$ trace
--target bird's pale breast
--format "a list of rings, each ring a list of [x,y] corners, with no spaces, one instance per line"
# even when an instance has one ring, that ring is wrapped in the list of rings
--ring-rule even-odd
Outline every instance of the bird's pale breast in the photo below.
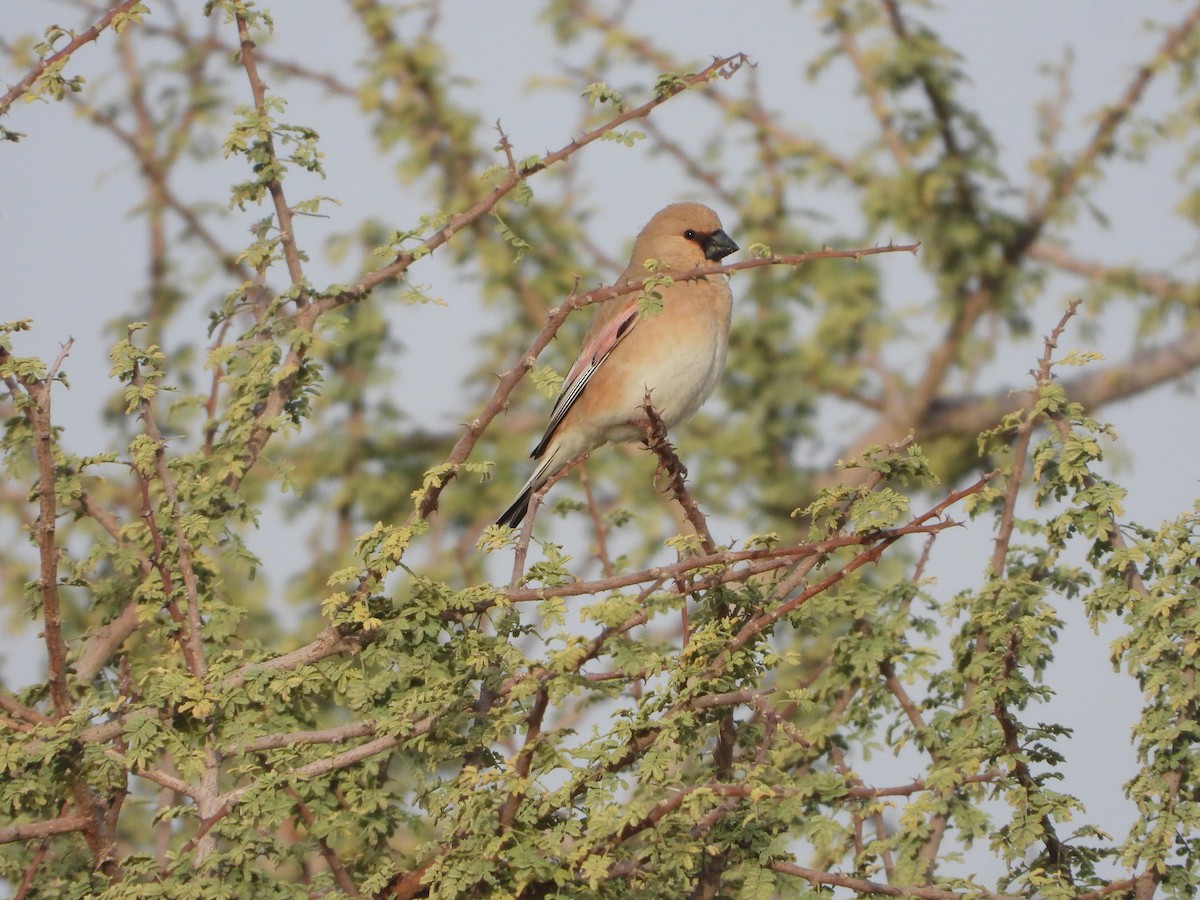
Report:
[[[569,418],[593,424],[588,430],[602,440],[636,440],[642,433],[626,424],[645,415],[642,410],[646,389],[650,390],[652,403],[669,428],[693,415],[713,391],[723,370],[727,353],[731,300],[727,283],[720,281],[679,284],[668,290],[661,313],[644,319],[609,357],[588,386]]]

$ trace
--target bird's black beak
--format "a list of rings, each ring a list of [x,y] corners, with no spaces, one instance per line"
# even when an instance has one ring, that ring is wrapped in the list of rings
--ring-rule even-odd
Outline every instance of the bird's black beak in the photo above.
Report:
[[[709,235],[702,244],[704,251],[705,258],[711,261],[718,261],[738,250],[738,246],[723,230],[719,229]]]

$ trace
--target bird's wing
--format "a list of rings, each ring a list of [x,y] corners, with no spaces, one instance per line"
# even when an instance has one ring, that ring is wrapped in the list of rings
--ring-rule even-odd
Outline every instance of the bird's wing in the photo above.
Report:
[[[632,330],[640,318],[640,313],[636,298],[632,298],[617,314],[610,317],[597,332],[590,337],[565,379],[563,388],[553,407],[547,428],[542,438],[532,452],[531,457],[540,459],[556,430],[582,393],[592,376],[617,346]]]

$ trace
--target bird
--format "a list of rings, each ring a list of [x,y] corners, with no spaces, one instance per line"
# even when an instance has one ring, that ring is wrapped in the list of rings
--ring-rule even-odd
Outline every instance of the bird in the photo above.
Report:
[[[608,442],[630,442],[645,436],[635,422],[647,419],[643,408],[647,392],[666,429],[691,417],[710,396],[720,378],[726,362],[733,298],[726,274],[714,274],[661,286],[661,311],[641,313],[636,293],[619,296],[601,303],[586,334],[582,350],[566,376],[543,436],[529,455],[537,462],[531,476],[496,524],[516,528],[527,513],[532,495],[573,459]],[[659,275],[680,274],[720,260],[740,249],[723,228],[717,213],[701,203],[671,203],[654,215],[636,237],[628,266],[616,283],[643,280],[652,274],[645,263],[657,260]]]

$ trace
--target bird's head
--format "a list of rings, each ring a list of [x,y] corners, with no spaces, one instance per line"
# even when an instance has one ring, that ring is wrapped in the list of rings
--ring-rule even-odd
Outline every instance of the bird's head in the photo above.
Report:
[[[697,203],[678,203],[667,206],[656,214],[637,237],[631,262],[638,267],[649,259],[656,259],[674,271],[685,271],[718,261],[739,249],[737,244],[726,234],[716,213],[707,206]]]

